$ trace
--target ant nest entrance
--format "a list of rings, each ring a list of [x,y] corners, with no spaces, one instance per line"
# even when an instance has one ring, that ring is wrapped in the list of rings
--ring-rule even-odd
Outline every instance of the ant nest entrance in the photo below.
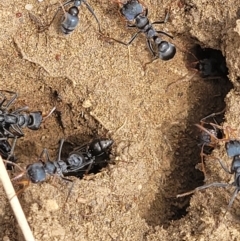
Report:
[[[186,65],[191,72],[195,68],[195,77],[190,80],[185,94],[188,102],[184,110],[179,105],[179,112],[187,110],[187,114],[182,118],[179,125],[179,115],[177,121],[173,122],[172,126],[167,125],[162,131],[165,139],[172,150],[164,155],[169,161],[170,169],[164,182],[165,184],[160,187],[155,199],[152,203],[148,213],[143,215],[149,225],[153,226],[162,225],[166,228],[169,226],[172,220],[178,220],[184,217],[188,212],[191,196],[180,196],[177,199],[177,195],[183,193],[193,190],[198,187],[204,185],[204,155],[210,155],[215,146],[211,144],[203,146],[203,141],[208,143],[210,137],[205,135],[199,126],[206,128],[213,128],[208,124],[213,122],[216,126],[222,124],[224,120],[225,109],[226,105],[224,100],[226,96],[233,87],[232,84],[227,77],[228,69],[226,65],[226,61],[221,52],[221,51],[209,48],[203,48],[199,45],[196,45],[188,51],[190,52],[186,57]],[[181,91],[182,83],[177,85],[173,84],[169,90],[174,93]],[[222,137],[222,132],[214,129],[209,132],[221,139]],[[203,119],[208,116],[210,118]]]

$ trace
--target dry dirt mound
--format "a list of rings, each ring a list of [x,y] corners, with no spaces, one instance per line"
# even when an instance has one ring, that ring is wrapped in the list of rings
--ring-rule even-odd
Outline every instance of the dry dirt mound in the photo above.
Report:
[[[112,159],[116,163],[110,165],[101,172],[81,180],[74,178],[74,188],[68,202],[64,205],[69,185],[60,180],[53,184],[50,180],[42,184],[29,186],[19,198],[37,240],[102,240],[106,241],[121,240],[237,240],[239,233],[239,198],[236,199],[230,211],[223,217],[225,211],[233,191],[225,188],[211,188],[195,194],[191,197],[176,199],[176,195],[203,184],[203,174],[194,167],[200,162],[198,142],[198,131],[194,124],[199,123],[201,118],[211,113],[220,111],[226,106],[225,124],[238,130],[239,110],[239,86],[240,70],[239,57],[240,39],[236,21],[239,17],[238,1],[213,1],[195,0],[177,1],[147,0],[143,2],[149,8],[149,17],[151,21],[163,20],[166,10],[171,6],[170,22],[158,28],[173,35],[177,51],[176,57],[169,61],[154,61],[144,70],[143,66],[151,59],[144,35],[140,35],[129,48],[99,37],[96,22],[85,6],[80,9],[80,24],[70,36],[65,37],[59,33],[56,20],[49,29],[39,34],[38,25],[50,22],[59,2],[54,0],[40,2],[33,0],[19,2],[2,0],[0,4],[0,44],[1,88],[15,91],[20,94],[15,106],[28,105],[31,110],[40,110],[47,112],[55,105],[58,111],[36,132],[25,131],[25,137],[18,141],[15,153],[21,166],[33,163],[44,148],[48,148],[52,159],[56,156],[59,140],[63,137],[76,144],[81,144],[97,136],[108,136],[115,140]],[[226,78],[204,79],[187,67],[189,51],[195,44],[220,50],[226,58],[230,79],[235,87],[230,92],[231,84]],[[116,38],[127,42],[135,32],[126,28],[118,13],[118,6],[110,1],[89,0],[102,26],[103,31]],[[0,236],[2,240],[23,240],[4,193],[1,187],[0,196],[1,203]],[[207,182],[215,181],[230,182],[232,176],[225,173],[218,163],[211,159],[206,162]],[[223,158],[230,166],[231,161],[226,155],[223,143],[213,151],[212,156]],[[25,9],[26,4],[32,4],[33,8],[29,11]]]

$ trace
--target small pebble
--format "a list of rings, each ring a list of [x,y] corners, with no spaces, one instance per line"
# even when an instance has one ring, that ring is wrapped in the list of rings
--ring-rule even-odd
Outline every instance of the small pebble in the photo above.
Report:
[[[33,5],[31,4],[26,4],[25,7],[25,9],[30,11],[31,10],[33,9]]]
[[[2,240],[5,241],[10,241],[9,237],[8,236],[4,236]]]
[[[82,105],[84,108],[88,108],[92,106],[92,104],[90,100],[85,100]]]

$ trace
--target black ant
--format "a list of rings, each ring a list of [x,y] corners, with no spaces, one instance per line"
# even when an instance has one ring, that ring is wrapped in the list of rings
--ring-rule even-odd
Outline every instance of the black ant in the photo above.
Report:
[[[198,187],[191,191],[187,192],[177,195],[177,199],[179,197],[183,197],[194,193],[198,191],[206,189],[210,187],[223,187],[234,186],[236,187],[234,192],[230,200],[226,211],[224,215],[226,214],[226,213],[231,207],[237,195],[240,190],[240,141],[236,139],[232,140],[230,138],[230,133],[234,131],[236,131],[230,127],[229,126],[224,129],[224,133],[223,132],[221,133],[226,135],[224,136],[220,139],[217,137],[216,132],[212,132],[212,129],[207,129],[201,126],[202,125],[197,125],[202,131],[207,133],[209,135],[205,144],[211,146],[216,144],[220,141],[226,141],[225,146],[227,154],[229,157],[233,158],[230,170],[228,170],[228,169],[221,159],[217,159],[221,166],[224,170],[225,171],[230,174],[234,174],[234,182],[230,184],[226,183],[223,183],[215,182]],[[223,128],[220,126],[213,123],[209,123],[211,124],[213,128],[219,128],[219,130],[223,130]],[[216,115],[217,114],[222,114],[223,112],[224,111],[220,111],[222,112],[214,113],[208,116],[212,117]],[[203,157],[203,147],[202,150],[201,154]],[[202,162],[203,164],[203,159]]]
[[[79,147],[70,152],[68,156],[65,160],[62,160],[61,156],[64,139],[61,140],[58,152],[57,159],[53,161],[50,160],[49,155],[47,149],[43,150],[38,161],[34,163],[27,166],[25,171],[24,171],[12,180],[18,179],[26,174],[28,179],[27,183],[31,182],[33,183],[37,183],[45,181],[47,177],[47,174],[52,175],[57,175],[63,179],[67,181],[72,182],[73,181],[64,177],[69,176],[81,177],[85,174],[89,172],[93,167],[101,162],[109,160],[110,149],[114,140],[102,138],[93,140],[90,144],[86,144]],[[44,163],[43,159],[47,159]]]
[[[198,73],[201,78],[210,80],[217,79],[224,80],[228,74],[228,69],[226,63],[225,57],[222,54],[220,50],[213,49],[209,48],[201,48],[201,46],[200,45],[196,45],[189,51],[187,51],[188,55],[187,56],[187,62],[190,62],[190,64],[187,64],[187,68],[194,70],[194,73],[189,76],[187,75],[171,83],[167,86],[166,91],[168,91],[169,87],[178,83],[185,81],[189,81]],[[193,59],[194,57],[194,61],[192,61]]]
[[[220,50],[213,49],[209,48],[201,48],[198,44],[195,48],[196,56],[198,60],[197,62],[191,64],[193,65],[195,64],[194,68],[198,70],[202,78],[209,78],[211,79],[216,78],[223,77],[228,75],[228,69],[226,65],[226,61]]]
[[[216,120],[213,118],[219,115],[221,115],[225,112],[225,108],[223,110],[219,112],[213,113],[201,119],[200,124],[195,124],[200,130],[200,141],[199,145],[201,146],[201,150],[200,154],[201,158],[202,168],[204,175],[206,178],[206,173],[204,163],[204,156],[207,155],[211,154],[212,150],[217,146],[220,141],[224,141],[228,143],[230,139],[229,140],[230,132],[231,134],[234,130],[228,126],[228,127],[225,128],[225,131],[223,131],[223,127],[217,124]],[[209,118],[213,119],[215,123],[210,122],[206,122],[207,118],[208,120]]]
[[[234,174],[234,182],[230,184],[228,183],[223,183],[215,182],[198,187],[191,191],[180,194],[177,195],[177,198],[186,196],[194,193],[197,191],[203,190],[208,188],[211,187],[223,187],[234,186],[235,188],[235,190],[230,200],[226,211],[224,215],[227,213],[227,212],[231,207],[237,195],[240,190],[240,156],[239,154],[235,156],[234,156],[232,161],[231,168],[229,171],[228,169],[222,161],[223,160],[218,159],[219,162],[221,166],[226,172],[230,174]]]
[[[21,129],[26,127],[32,130],[37,130],[39,129],[42,122],[48,117],[52,114],[55,109],[55,108],[52,109],[49,114],[43,117],[42,113],[41,111],[37,111],[28,113],[25,111],[29,108],[26,106],[17,109],[13,111],[10,110],[10,106],[11,106],[18,96],[18,94],[14,92],[5,90],[0,90],[0,95],[2,99],[0,103],[0,134],[4,137],[10,138],[21,137],[24,135]],[[8,100],[2,92],[5,92],[9,94],[12,94],[13,96],[5,105],[4,103]]]
[[[79,11],[78,7],[80,7],[83,2],[87,8],[97,21],[99,33],[100,32],[101,34],[101,30],[99,21],[94,12],[91,6],[84,0],[69,0],[61,5],[56,12],[51,21],[50,24],[49,24],[41,29],[40,28],[40,32],[44,31],[48,28],[50,27],[57,15],[60,9],[63,9],[64,13],[64,17],[62,18],[61,25],[61,29],[62,33],[66,35],[72,33],[75,29],[77,26],[79,22],[79,19],[78,14],[79,16]],[[73,4],[73,6],[69,8],[68,12],[65,12],[64,8],[62,7],[69,5],[69,4]]]
[[[150,22],[147,16],[148,14],[148,9],[141,4],[138,0],[129,0],[124,3],[120,1],[117,1],[121,7],[120,12],[125,18],[128,22],[127,26],[131,28],[137,28],[139,31],[130,39],[128,43],[125,43],[119,40],[109,37],[107,37],[117,42],[126,46],[129,46],[140,33],[144,33],[146,37],[148,47],[155,59],[159,58],[166,61],[171,59],[175,56],[176,50],[175,46],[171,42],[163,41],[159,34],[165,35],[173,39],[173,37],[166,33],[162,31],[155,30],[153,25],[158,24],[162,24],[166,23],[168,19],[168,14],[164,21],[158,21],[151,23]]]

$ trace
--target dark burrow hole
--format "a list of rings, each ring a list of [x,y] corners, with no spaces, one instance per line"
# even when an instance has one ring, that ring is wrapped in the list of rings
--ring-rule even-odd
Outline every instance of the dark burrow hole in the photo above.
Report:
[[[207,48],[202,48],[197,44],[189,51],[193,53],[186,57],[186,66],[197,69],[198,71],[191,81],[187,91],[187,100],[190,107],[185,125],[173,125],[165,131],[164,131],[173,149],[169,154],[171,162],[170,166],[171,172],[166,179],[166,181],[157,195],[155,200],[151,205],[149,212],[145,218],[150,226],[162,225],[166,228],[170,225],[171,221],[180,219],[187,215],[190,202],[191,196],[176,198],[176,195],[190,191],[204,184],[204,176],[202,171],[200,171],[201,165],[201,159],[200,154],[201,150],[200,129],[194,125],[199,124],[201,119],[213,113],[221,112],[213,118],[210,118],[205,121],[216,123],[221,125],[224,120],[224,112],[226,106],[224,100],[229,91],[234,87],[227,77],[228,71],[225,59],[219,50]],[[213,148],[207,147],[203,149],[206,154],[212,153]],[[165,208],[158,201],[163,199],[163,195],[165,200]],[[179,85],[175,90],[181,92],[181,89]],[[218,137],[221,138],[221,133],[218,133]]]

